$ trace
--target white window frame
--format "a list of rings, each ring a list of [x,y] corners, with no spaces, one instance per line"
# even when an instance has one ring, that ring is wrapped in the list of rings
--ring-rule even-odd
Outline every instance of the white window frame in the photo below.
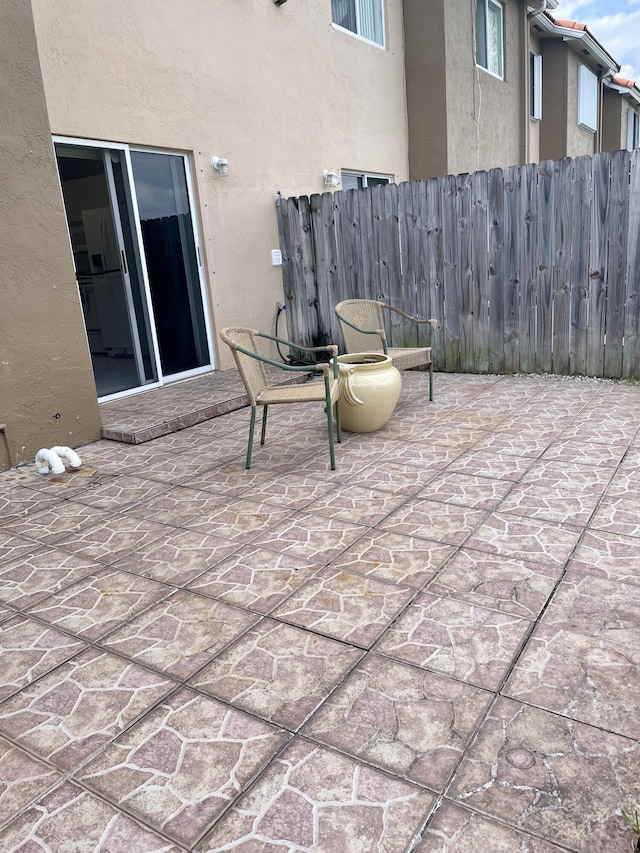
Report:
[[[475,45],[476,65],[498,79],[505,80],[504,35],[504,5],[498,0],[477,0],[475,23]],[[497,68],[491,66],[489,54],[488,31],[489,9],[499,10],[500,22],[500,35],[499,54],[497,64]],[[478,10],[484,9],[484,27],[482,32],[478,26]],[[478,48],[479,44],[483,47],[486,65],[478,55]]]
[[[580,63],[578,67],[578,122],[579,126],[587,130],[596,133],[598,125],[598,103],[599,81],[597,75],[586,66]]]
[[[542,119],[542,56],[531,52],[530,56],[531,60],[530,100],[530,119],[538,121]]]
[[[631,107],[629,107],[627,113],[627,149],[631,151],[640,146],[640,115]]]
[[[368,0],[354,0],[356,24],[356,30],[348,29],[333,21],[333,1],[332,4],[332,23],[333,27],[342,32],[346,33],[359,39],[370,45],[377,47],[381,49],[386,49],[386,35],[385,12],[385,0],[372,0],[379,5],[379,12],[381,20],[381,35],[382,41],[378,42],[368,38],[362,34],[361,18],[363,17],[361,4]]]
[[[345,176],[362,180],[362,188],[367,188],[369,185],[369,179],[375,179],[375,185],[378,185],[382,183],[393,183],[393,175],[377,173],[367,173],[353,170],[341,169],[341,181],[343,184]]]

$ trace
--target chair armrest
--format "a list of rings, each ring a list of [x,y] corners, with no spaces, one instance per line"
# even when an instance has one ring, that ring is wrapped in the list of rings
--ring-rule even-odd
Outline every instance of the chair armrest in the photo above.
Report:
[[[358,326],[352,322],[347,319],[342,315],[336,311],[336,315],[339,320],[343,322],[347,325],[360,333],[365,334],[378,335],[384,342],[386,339],[386,334],[384,329],[375,330],[365,329]]]
[[[394,312],[415,323],[422,324],[430,324],[432,330],[436,329],[438,324],[436,319],[427,319],[417,318],[410,315],[393,306],[386,304],[382,304],[382,307],[389,310]]]
[[[338,346],[334,344],[326,345],[315,347],[306,347],[296,343],[262,332],[257,332],[258,336],[265,338],[272,341],[286,345],[295,349],[307,352],[328,351],[334,356],[338,354]]]
[[[321,365],[312,364],[295,366],[286,364],[282,362],[274,360],[251,351],[243,347],[236,345],[234,349],[263,363],[291,372],[303,372],[307,373],[324,372],[317,369],[323,366]],[[335,348],[337,355],[337,346]]]

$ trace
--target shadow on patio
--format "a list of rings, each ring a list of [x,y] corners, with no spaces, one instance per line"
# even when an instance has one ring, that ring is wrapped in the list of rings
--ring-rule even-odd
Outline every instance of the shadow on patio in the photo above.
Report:
[[[249,412],[235,411],[138,445],[101,441],[79,449],[85,470],[59,477],[38,477],[32,465],[0,474],[0,621],[3,682],[0,695],[1,849],[173,851],[477,851],[625,851],[631,846],[618,809],[640,802],[639,746],[640,556],[640,388],[602,381],[437,374],[433,404],[426,399],[427,375],[404,372],[401,401],[386,427],[373,435],[346,434],[329,472],[322,407],[274,407],[265,448],[256,447],[251,472],[243,467]]]

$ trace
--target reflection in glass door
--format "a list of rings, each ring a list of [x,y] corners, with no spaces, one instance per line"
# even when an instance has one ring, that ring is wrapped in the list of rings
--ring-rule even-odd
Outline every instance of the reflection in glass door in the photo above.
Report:
[[[184,160],[182,156],[132,150],[131,160],[150,289],[154,312],[162,374],[167,376],[183,373],[210,363],[197,258],[188,193]]]
[[[184,156],[132,149],[125,146],[107,148],[102,145],[57,139],[55,147],[97,391],[101,399],[202,372],[211,368],[211,352],[205,314],[199,254],[192,218],[186,162]]]

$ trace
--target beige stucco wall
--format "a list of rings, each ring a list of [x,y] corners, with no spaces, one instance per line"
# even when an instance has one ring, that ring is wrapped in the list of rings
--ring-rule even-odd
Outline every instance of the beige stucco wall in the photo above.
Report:
[[[523,146],[523,110],[522,101],[523,49],[524,5],[516,0],[507,0],[504,5],[505,80],[500,80],[476,65],[473,32],[473,5],[466,0],[444,0],[445,15],[447,71],[448,171],[454,173],[520,164],[526,156]]]
[[[578,125],[578,68],[581,63],[579,57],[572,51],[568,51],[567,70],[567,115],[566,138],[566,156],[573,157],[584,155],[592,155],[598,151],[598,134]]]
[[[406,63],[406,87],[408,122],[409,167],[410,179],[415,180],[448,174],[447,79],[444,0],[432,0],[426,14],[424,0],[404,0],[404,15]]]
[[[627,142],[627,114],[628,104],[618,92],[605,89],[603,95],[602,143],[602,150],[610,152],[626,148]]]
[[[275,6],[271,0],[99,0],[32,0],[52,132],[59,134],[185,151],[191,155],[198,199],[211,311],[215,330],[232,323],[272,329],[276,304],[283,299],[281,270],[271,266],[271,249],[279,246],[274,205],[278,190],[285,196],[323,192],[322,170],[346,168],[392,174],[398,181],[408,179],[404,57],[401,0],[387,2],[387,49],[379,49],[331,25],[331,4],[325,0],[308,0]],[[230,174],[223,179],[210,166],[211,155],[228,157]],[[218,367],[232,365],[229,354],[218,347]]]
[[[2,39],[0,54],[0,158],[0,320],[0,421],[6,426],[0,437],[0,470],[31,460],[42,446],[66,445],[74,447],[99,436],[100,424],[97,402],[55,163],[29,0],[2,0],[0,7],[0,32]]]
[[[550,159],[556,160],[566,156],[567,92],[567,47],[562,41],[553,39],[540,39],[540,52],[543,58],[543,94],[542,117],[539,130],[539,152],[541,160]]]

